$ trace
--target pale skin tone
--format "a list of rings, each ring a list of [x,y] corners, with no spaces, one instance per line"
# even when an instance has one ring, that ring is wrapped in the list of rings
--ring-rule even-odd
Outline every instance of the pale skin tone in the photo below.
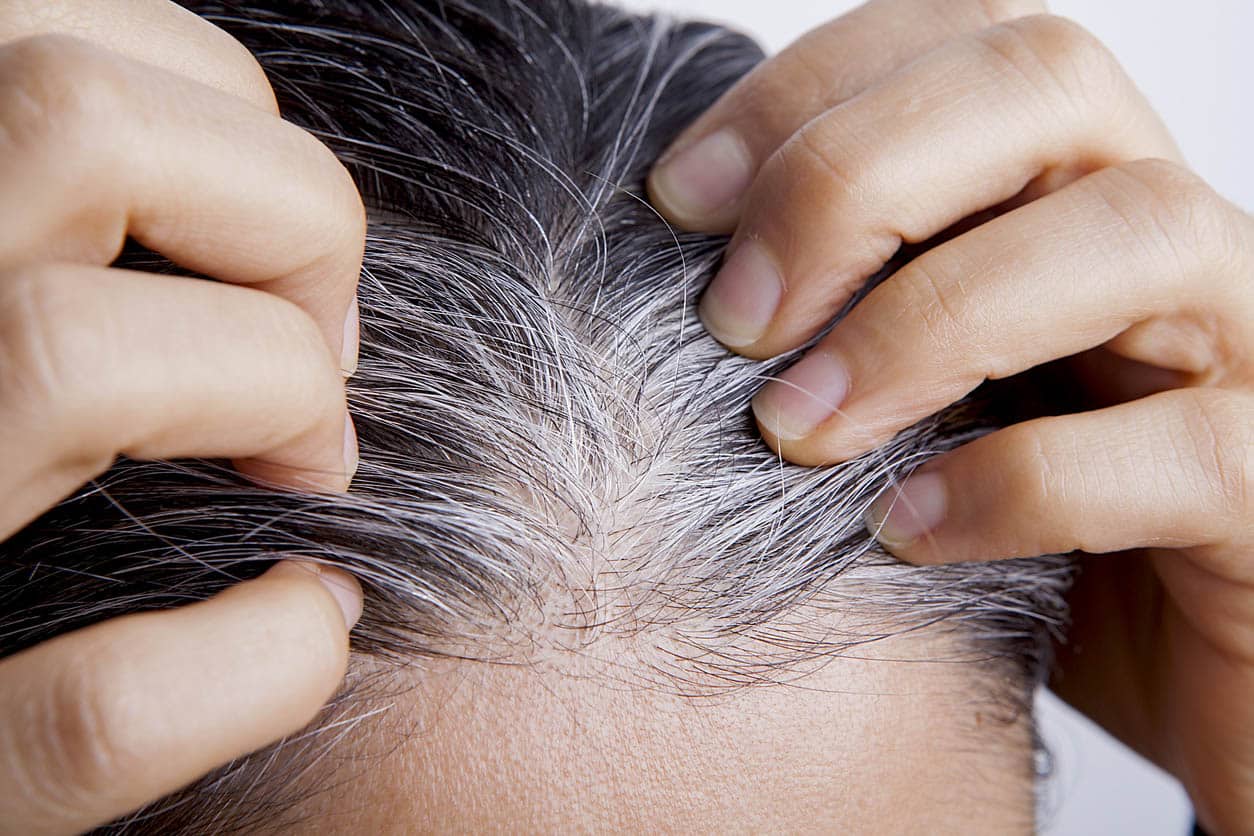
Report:
[[[701,303],[708,330],[734,351],[761,359],[804,345],[903,244],[924,242],[978,213],[987,213],[901,268],[753,402],[766,441],[790,461],[817,466],[857,456],[990,380],[1068,357],[1099,409],[1011,426],[933,462],[879,502],[867,522],[898,557],[920,564],[1008,558],[1078,550],[1096,554],[1074,597],[1076,623],[1055,680],[1058,690],[1122,739],[1184,781],[1205,824],[1219,832],[1247,832],[1254,815],[1254,375],[1254,221],[1190,173],[1164,127],[1107,50],[1093,36],[1030,0],[877,0],[807,36],[749,76],[679,138],[649,180],[655,206],[682,228],[735,233],[728,258]]]
[[[188,456],[229,457],[254,478],[286,487],[342,492],[355,467],[356,445],[344,404],[344,375],[355,366],[357,336],[353,301],[364,241],[364,213],[352,180],[324,145],[279,119],[271,89],[253,58],[226,34],[165,0],[9,1],[0,5],[0,242],[0,536],[7,537],[123,454],[140,459]],[[106,822],[308,723],[338,686],[348,660],[348,630],[360,614],[360,590],[347,574],[289,560],[211,600],[178,610],[122,618],[58,638],[0,662],[0,833],[72,833]],[[218,283],[109,269],[127,235]]]
[[[875,291],[794,370],[766,387],[753,404],[768,442],[790,460],[818,466],[857,455],[991,379],[1071,356],[1105,409],[1013,426],[945,456],[880,504],[871,528],[906,561],[988,560],[1078,549],[1102,554],[1076,592],[1075,653],[1063,657],[1061,693],[1184,782],[1209,827],[1235,833],[1254,817],[1254,579],[1251,466],[1254,455],[1254,222],[1189,173],[1167,132],[1107,52],[1089,35],[1033,2],[878,0],[810,35],[756,71],[678,140],[649,183],[657,207],[679,226],[736,233],[727,263],[701,308],[710,330],[736,352],[765,358],[802,345],[903,242],[922,242],[984,209],[995,216],[927,251]],[[231,457],[246,474],[280,487],[343,491],[357,459],[342,383],[357,361],[353,295],[364,243],[364,215],[353,183],[325,146],[279,118],[272,93],[254,59],[227,35],[164,0],[31,0],[0,5],[0,304],[0,539],[12,533],[124,454],[136,458]],[[65,833],[108,821],[308,722],[341,678],[361,595],[350,577],[291,561],[202,605],[104,623],[0,661],[0,832]],[[131,273],[108,267],[128,236],[219,283]]]
[[[984,701],[992,682],[975,679],[973,666],[954,663],[955,649],[928,636],[889,639],[827,664],[803,666],[807,675],[790,683],[710,692],[694,698],[690,682],[635,681],[650,663],[675,664],[656,648],[667,641],[664,629],[633,638],[606,637],[579,652],[541,652],[524,664],[495,665],[448,660],[400,675],[403,697],[336,751],[344,763],[342,791],[315,795],[294,812],[295,833],[703,834],[967,834],[1001,836],[1032,833],[1034,798],[1028,717],[1005,723],[1005,708]],[[830,613],[812,613],[827,626],[837,626]]]

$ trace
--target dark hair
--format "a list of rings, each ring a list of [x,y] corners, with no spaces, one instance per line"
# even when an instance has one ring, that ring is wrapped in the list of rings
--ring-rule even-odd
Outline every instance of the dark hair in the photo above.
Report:
[[[253,49],[270,75],[286,118],[324,138],[351,169],[372,219],[360,294],[363,321],[360,371],[349,388],[361,443],[361,469],[349,496],[284,495],[249,485],[218,463],[122,463],[0,547],[0,653],[7,654],[100,619],[197,600],[265,569],[277,554],[294,553],[350,567],[367,586],[367,608],[353,639],[355,654],[401,665],[438,656],[523,663],[540,646],[573,652],[618,635],[653,631],[657,653],[631,660],[624,675],[687,693],[774,682],[803,663],[920,627],[955,630],[988,699],[1024,712],[1042,669],[1048,627],[1060,621],[1069,569],[1061,558],[915,570],[890,559],[864,531],[861,515],[882,488],[929,457],[991,428],[990,410],[965,401],[854,462],[817,470],[783,464],[759,441],[747,406],[753,391],[791,358],[761,364],[727,354],[699,326],[694,304],[719,259],[725,239],[674,231],[647,205],[642,184],[650,164],[681,129],[762,58],[752,41],[719,27],[638,16],[578,0],[271,0],[187,3]],[[306,734],[221,770],[180,795],[114,825],[116,832],[247,829],[274,825],[301,766],[321,753],[318,734]],[[786,618],[803,605],[855,616],[838,634]],[[364,694],[360,680],[314,726],[324,726]],[[159,267],[151,257],[132,252],[130,266]]]

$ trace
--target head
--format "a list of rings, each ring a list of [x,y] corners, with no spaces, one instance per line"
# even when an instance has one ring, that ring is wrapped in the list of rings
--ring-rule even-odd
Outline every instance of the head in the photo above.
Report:
[[[349,389],[363,456],[349,496],[282,494],[244,482],[218,462],[122,463],[0,548],[0,652],[7,653],[103,618],[207,596],[291,553],[349,568],[368,589],[348,683],[310,730],[217,773],[116,827],[122,832],[283,829],[300,823],[322,830],[908,830],[967,824],[976,805],[992,832],[1031,828],[1035,764],[1030,705],[1069,574],[1061,559],[919,569],[897,564],[866,533],[861,516],[882,489],[922,462],[996,426],[995,409],[981,398],[958,404],[854,462],[812,470],[780,462],[756,436],[748,399],[790,356],[763,364],[728,354],[700,326],[694,307],[726,240],[672,230],[642,196],[647,169],[679,131],[762,58],[753,42],[719,27],[639,17],[579,0],[274,0],[188,3],[245,42],[267,67],[286,117],[325,139],[355,175],[373,220],[361,282],[362,364]],[[159,266],[136,253],[131,266]]]

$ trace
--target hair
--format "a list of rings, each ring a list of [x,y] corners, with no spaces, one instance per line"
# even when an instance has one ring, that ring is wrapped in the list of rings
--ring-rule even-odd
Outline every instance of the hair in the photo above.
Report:
[[[883,638],[924,628],[950,631],[990,699],[1024,713],[1045,664],[1050,628],[1061,623],[1070,567],[1061,557],[921,569],[904,566],[883,552],[863,527],[863,514],[879,492],[924,461],[997,426],[997,412],[981,394],[915,426],[861,458],[827,468],[805,468],[782,462],[759,439],[747,404],[758,387],[798,355],[758,363],[726,352],[700,326],[694,304],[719,262],[726,238],[673,230],[647,204],[642,185],[650,165],[678,133],[763,57],[751,40],[718,26],[639,16],[578,0],[270,0],[186,3],[249,46],[268,72],[286,117],[326,141],[355,175],[372,218],[360,288],[362,343],[359,371],[348,387],[361,445],[361,467],[349,495],[284,494],[248,484],[220,462],[121,462],[0,547],[0,655],[103,619],[198,600],[266,569],[279,554],[297,554],[348,568],[364,582],[368,604],[352,639],[354,657],[385,671],[442,657],[523,664],[543,652],[582,654],[600,642],[647,634],[648,648],[605,674],[630,682],[692,694],[780,682],[807,665]],[[317,731],[350,718],[361,689],[347,689],[309,731],[222,769],[180,794],[111,826],[115,832],[231,831],[272,826],[295,776],[324,752]],[[840,613],[840,630],[794,613],[816,611]],[[154,257],[131,251],[126,264],[161,270]]]

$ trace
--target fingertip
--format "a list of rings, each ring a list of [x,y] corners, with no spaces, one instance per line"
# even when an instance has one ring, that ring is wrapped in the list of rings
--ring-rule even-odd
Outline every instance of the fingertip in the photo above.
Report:
[[[235,654],[243,652],[263,661],[273,669],[249,674],[255,679],[275,679],[282,670],[283,692],[264,694],[271,702],[273,714],[267,725],[273,735],[286,733],[306,725],[342,684],[350,659],[350,634],[363,610],[361,587],[349,572],[312,557],[293,555],[280,560],[255,579],[230,588],[206,604],[215,608],[223,630],[237,635]],[[241,668],[231,674],[244,679],[247,672]]]
[[[262,457],[252,457],[234,460],[233,464],[237,471],[259,486],[269,489],[325,494],[340,494],[348,490],[359,466],[359,446],[353,418],[346,408],[342,407],[343,411],[338,424],[331,424],[335,429],[334,442],[325,441],[330,429],[324,422],[316,431]]]
[[[840,464],[857,457],[858,452],[849,452],[828,443],[824,433],[819,433],[797,440],[786,439],[775,433],[773,422],[767,420],[755,410],[754,418],[759,431],[766,445],[784,461],[804,467],[825,467]]]
[[[296,558],[280,561],[260,577],[233,586],[204,601],[176,609],[145,612],[109,620],[57,638],[4,660],[7,680],[22,687],[0,691],[0,718],[35,718],[23,736],[6,736],[24,762],[41,765],[28,784],[39,791],[16,797],[42,816],[54,810],[64,822],[47,832],[81,832],[185,786],[212,769],[309,726],[343,682],[350,656],[348,631],[361,615],[361,589],[349,573],[334,567]],[[0,833],[7,833],[8,818],[0,811]],[[51,738],[39,729],[57,731]]]
[[[361,617],[364,606],[363,590],[357,580],[350,572],[325,564],[307,560],[290,559],[280,562],[266,574],[299,571],[315,577],[333,598],[343,618],[346,630],[351,631]]]
[[[931,547],[935,534],[945,522],[950,507],[949,486],[945,476],[937,470],[927,470],[914,473],[898,484],[890,485],[872,502],[864,516],[864,522],[869,533],[890,553],[907,562],[919,564],[939,563]]]
[[[351,479],[349,452],[349,434],[346,428],[344,436],[343,461],[336,467],[320,468],[290,465],[282,462],[257,457],[233,460],[232,464],[239,473],[258,486],[266,489],[324,494],[337,494],[346,492]]]
[[[725,346],[740,353],[752,356],[754,346],[767,332],[785,294],[784,281],[776,260],[761,241],[747,240],[730,251],[724,263],[702,296],[698,312],[707,330]]]
[[[773,436],[783,442],[796,442],[811,436],[840,412],[851,390],[850,375],[844,363],[834,355],[821,349],[817,349],[766,384],[752,401],[752,407],[759,424]]]
[[[358,366],[359,358],[360,328],[360,314],[358,298],[354,296],[345,317],[341,347],[341,371],[346,378],[355,375]]]
[[[344,432],[342,456],[343,455],[345,483],[345,491],[355,476],[359,466],[359,446],[354,422],[350,413],[346,412],[344,420]]]
[[[744,141],[735,131],[724,127],[690,144],[677,144],[664,154],[649,175],[646,186],[651,202],[669,220],[684,229],[711,232],[729,232],[735,228],[741,201],[753,181],[755,168],[752,155]]]

